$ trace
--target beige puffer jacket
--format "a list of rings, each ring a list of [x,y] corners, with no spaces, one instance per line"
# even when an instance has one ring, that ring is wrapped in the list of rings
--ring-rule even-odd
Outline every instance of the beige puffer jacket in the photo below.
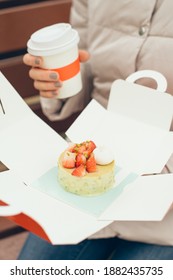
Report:
[[[91,96],[106,107],[112,82],[117,79],[125,79],[132,73],[138,70],[142,70],[147,69],[159,71],[166,77],[168,84],[168,92],[173,95],[173,27],[173,18],[172,14],[173,8],[173,1],[171,0],[111,0],[74,0],[72,8],[71,19],[72,25],[79,31],[80,37],[80,48],[88,49],[91,54],[90,60],[87,66],[87,72],[88,76],[93,78],[94,87]],[[169,244],[173,245],[173,210],[170,211],[162,222],[115,222],[91,237],[94,238],[116,236],[132,240],[144,241],[150,243]],[[71,112],[82,108],[84,104],[82,99],[85,94],[85,87],[83,93],[75,97],[78,103],[76,107],[74,98],[66,102],[64,111]],[[46,107],[44,99],[43,109],[50,119],[55,120],[62,117],[56,113],[56,103],[51,110],[51,104]],[[141,79],[140,83],[146,86],[156,88],[152,79]],[[173,159],[172,158],[163,172],[173,172]],[[89,84],[85,80],[85,85]],[[89,101],[87,96],[86,101]]]
[[[74,0],[72,12],[72,25],[79,30],[81,41],[80,46],[89,50],[91,54],[90,64],[92,74],[94,78],[94,85],[95,89],[93,93],[93,97],[103,104],[106,105],[112,81],[118,79],[125,79],[132,73],[138,70],[147,69],[156,70],[160,72],[167,78],[168,84],[168,92],[173,93],[172,64],[173,66],[173,19],[172,15],[173,1],[169,0],[140,0],[142,1],[134,0],[133,1],[127,0],[122,1],[120,0],[94,0],[96,1],[88,0]],[[151,81],[142,81],[142,84],[149,86],[154,86]]]

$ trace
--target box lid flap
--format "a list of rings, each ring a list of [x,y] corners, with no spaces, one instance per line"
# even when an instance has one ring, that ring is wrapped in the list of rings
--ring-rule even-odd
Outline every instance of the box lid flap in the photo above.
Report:
[[[111,223],[110,221],[98,221],[97,218],[82,212],[58,200],[56,200],[37,190],[31,187],[24,185],[16,176],[12,171],[5,171],[0,176],[0,199],[14,207],[11,208],[15,215],[21,212],[32,218],[41,226],[46,233],[50,240],[54,244],[73,244],[77,243],[81,241],[102,228]],[[0,206],[0,215],[6,211],[2,208],[6,208],[7,214],[8,216],[8,206]]]
[[[34,114],[24,101],[1,73],[0,76],[0,98],[3,103],[5,113],[0,119],[0,136],[1,142],[0,149],[1,161],[10,169],[15,170],[24,183],[28,184],[46,172],[50,168],[56,165],[59,154],[67,147],[66,141],[50,127],[38,117]]]
[[[126,81],[122,80],[116,80],[112,85],[109,98],[108,105],[108,111],[112,111],[137,120],[145,123],[151,125],[167,130],[171,129],[170,128],[173,115],[173,98],[170,94],[157,92],[156,90]]]
[[[170,157],[173,150],[173,133],[155,126],[148,124],[118,113],[106,110],[94,100],[92,100],[68,130],[66,133],[71,140],[78,143],[87,139],[92,139],[98,145],[105,145],[112,149],[114,153],[117,165],[129,168],[130,170],[139,174],[158,173],[160,172]]]
[[[172,204],[173,200],[173,174],[159,174],[161,175],[140,176],[133,182],[127,186],[121,196],[108,207],[100,217],[99,220],[116,220],[151,221],[159,221],[163,219],[168,210]]]

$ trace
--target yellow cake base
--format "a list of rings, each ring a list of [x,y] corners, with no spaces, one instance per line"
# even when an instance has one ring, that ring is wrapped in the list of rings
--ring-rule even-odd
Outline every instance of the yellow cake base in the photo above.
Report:
[[[61,186],[67,191],[78,195],[85,196],[92,196],[101,194],[105,192],[111,188],[114,185],[115,181],[115,163],[114,161],[109,164],[105,165],[97,165],[97,171],[92,173],[88,173],[84,176],[83,177],[79,177],[71,175],[73,169],[68,169],[63,167],[62,164],[62,160],[63,154],[62,154],[59,159],[58,164],[58,180]]]

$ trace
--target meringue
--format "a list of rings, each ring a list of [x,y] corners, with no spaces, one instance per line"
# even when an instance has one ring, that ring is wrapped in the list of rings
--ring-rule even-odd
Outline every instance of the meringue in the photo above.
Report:
[[[114,160],[114,156],[112,151],[110,150],[105,146],[99,146],[95,148],[93,152],[94,154],[95,159],[97,164],[102,165],[106,165],[110,163]]]

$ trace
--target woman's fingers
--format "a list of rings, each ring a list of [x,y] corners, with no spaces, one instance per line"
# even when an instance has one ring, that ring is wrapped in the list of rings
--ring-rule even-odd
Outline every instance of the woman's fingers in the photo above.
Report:
[[[34,87],[38,90],[39,90],[41,96],[44,97],[49,98],[53,98],[57,97],[59,93],[59,89],[62,87],[62,83],[59,78],[59,74],[56,72],[51,70],[43,69],[43,58],[41,57],[36,57],[31,55],[27,53],[23,57],[23,62],[27,65],[32,67],[29,71],[29,75],[34,81]],[[90,56],[88,52],[84,50],[79,50],[79,58],[80,62],[85,62],[88,60]]]
[[[47,70],[38,68],[31,68],[29,71],[29,76],[34,80],[55,82],[58,81],[60,82],[59,78],[59,74],[56,72],[51,70]]]
[[[85,62],[89,60],[90,56],[90,55],[87,51],[83,50],[79,50],[79,58],[80,62]]]
[[[58,73],[50,71],[51,70],[46,70],[38,68],[31,68],[29,72],[29,76],[33,79],[35,89],[39,90],[41,96],[45,97],[52,98],[58,95],[59,90],[62,86],[62,82],[59,80],[59,76]]]
[[[56,91],[62,87],[62,84],[59,82],[51,83],[53,82],[45,82],[44,80],[44,82],[36,80],[34,82],[34,86],[37,90],[42,91]]]
[[[41,67],[39,68],[43,67],[43,59],[42,57],[38,57],[30,55],[31,54],[26,53],[23,57],[23,60],[24,64],[25,64],[32,67]]]
[[[23,60],[24,64],[25,64],[32,67],[38,67],[43,68],[43,59],[42,57],[38,57],[30,55],[31,54],[26,53],[23,57]],[[79,50],[79,56],[80,62],[84,62],[88,61],[89,57],[90,59],[90,55],[87,51],[83,50]]]

